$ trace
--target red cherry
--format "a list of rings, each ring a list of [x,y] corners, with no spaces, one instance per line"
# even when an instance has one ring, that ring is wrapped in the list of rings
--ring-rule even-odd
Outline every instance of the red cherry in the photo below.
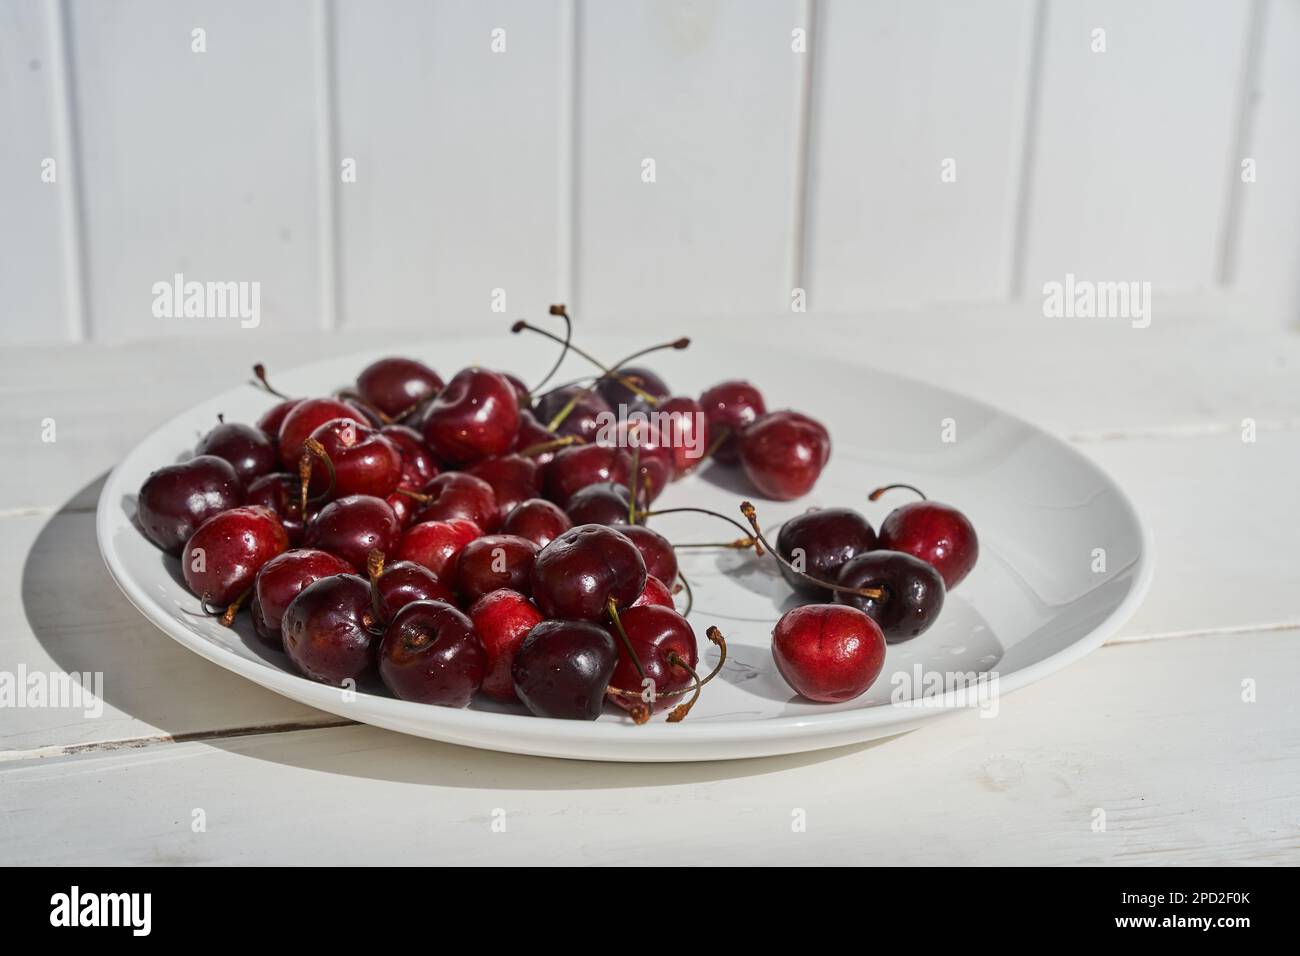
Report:
[[[594,720],[601,714],[606,691],[617,662],[617,650],[614,638],[602,627],[586,621],[562,620],[544,620],[534,626],[517,649],[510,670],[516,694],[535,716],[556,718]]]
[[[212,455],[230,462],[245,485],[275,470],[278,460],[276,445],[261,430],[245,424],[229,423],[223,421],[208,432],[196,447],[196,456]]]
[[[436,372],[421,362],[409,358],[389,357],[374,361],[359,374],[356,384],[356,391],[364,401],[389,417],[399,417],[442,389],[443,382]]]
[[[334,575],[351,573],[352,567],[340,558],[323,551],[311,549],[298,549],[285,552],[273,558],[261,567],[255,578],[253,601],[255,631],[264,642],[276,649],[283,649],[281,626],[284,613],[290,603],[304,588],[318,580]]]
[[[487,482],[492,487],[497,507],[497,524],[504,520],[517,505],[526,500],[540,496],[542,489],[540,465],[534,460],[515,453],[481,460],[469,468],[468,473]]]
[[[523,594],[507,589],[500,589],[484,595],[469,609],[469,615],[487,653],[488,664],[482,687],[483,692],[498,700],[513,701],[517,699],[511,674],[511,669],[516,652],[529,632],[544,619],[542,614]]]
[[[640,672],[629,655],[628,650],[611,624],[608,628],[619,649],[619,659],[609,683],[611,687],[639,695],[651,689],[655,695],[682,690],[694,682],[691,672],[678,662],[683,661],[693,669],[698,664],[698,652],[695,634],[687,621],[673,609],[647,604],[630,608],[620,614],[620,623],[641,666]],[[643,702],[640,698],[611,695],[615,703],[630,709]],[[655,711],[682,702],[675,696],[657,698],[654,707]],[[652,689],[643,683],[647,679],[653,682]]]
[[[644,367],[624,366],[617,369],[617,377],[603,377],[596,387],[610,408],[616,408],[621,405],[628,407],[642,407],[646,404],[644,396],[646,393],[656,399],[666,399],[671,393],[669,386],[654,372]],[[635,385],[639,391],[634,391],[626,382]]]
[[[699,402],[689,397],[673,397],[659,403],[653,413],[660,416],[656,430],[656,443],[670,452],[675,477],[691,472],[701,461],[708,448],[710,433],[707,419]]]
[[[539,546],[525,538],[509,535],[488,535],[477,538],[466,545],[459,555],[456,572],[457,592],[464,604],[471,604],[490,592],[504,588],[527,594],[531,591],[531,576]]]
[[[634,462],[638,472],[635,484],[640,498],[647,502],[653,502],[675,475],[674,457],[671,449],[659,443],[661,439],[655,429],[634,420],[620,427],[617,433],[618,453],[612,468],[613,480],[629,484]]]
[[[567,618],[591,621],[604,620],[611,603],[618,608],[629,606],[643,591],[646,577],[645,562],[635,544],[617,531],[601,525],[582,525],[570,529],[541,551],[534,562],[532,596],[548,618]]]
[[[728,436],[720,442],[713,453],[713,457],[726,464],[737,463],[740,458],[738,439],[739,433],[747,426],[766,413],[766,406],[762,395],[756,387],[744,380],[728,380],[713,386],[701,394],[700,401],[711,437],[715,440],[724,428]]]
[[[137,519],[147,538],[167,552],[179,555],[185,544],[201,524],[215,515],[243,504],[245,500],[244,487],[233,466],[225,460],[214,456],[200,456],[187,462],[163,467],[151,473],[141,487],[137,500]]]
[[[631,494],[625,485],[614,482],[602,482],[581,488],[570,497],[565,510],[571,522],[576,525],[587,524],[613,525],[627,522],[631,516]]]
[[[396,445],[377,430],[349,419],[334,419],[319,426],[311,434],[311,438],[320,443],[332,469],[334,486],[330,489],[329,468],[313,467],[309,488],[313,496],[324,495],[328,489],[331,497],[338,498],[354,495],[367,495],[383,498],[393,493],[402,477],[402,457]]]
[[[528,539],[543,548],[565,531],[572,527],[572,522],[562,509],[553,503],[540,498],[532,498],[517,505],[507,516],[500,529],[502,533],[521,536]]]
[[[459,518],[471,521],[484,531],[494,531],[499,522],[496,498],[491,486],[484,480],[466,472],[449,472],[437,476],[421,490],[429,499],[419,512],[420,521],[435,521]]]
[[[278,517],[285,529],[291,545],[296,547],[302,541],[305,531],[300,492],[300,481],[299,476],[278,472],[260,477],[248,487],[246,504],[265,507]]]
[[[425,567],[412,561],[397,561],[384,567],[375,584],[389,619],[406,605],[418,601],[443,601],[450,604],[455,604],[453,592]]]
[[[366,418],[352,406],[333,398],[317,398],[300,401],[284,418],[278,437],[278,444],[281,462],[285,469],[296,474],[304,444],[314,430],[332,419],[343,418],[365,425],[369,424]]]
[[[418,505],[417,501],[400,490],[385,497],[385,501],[398,519],[399,526],[403,531],[412,525]]]
[[[468,617],[451,605],[440,601],[417,601],[402,608],[390,621],[378,650],[379,675],[386,686],[400,699],[449,707],[465,707],[481,686],[487,666],[487,654]]]
[[[674,582],[678,574],[678,561],[672,544],[660,534],[644,525],[613,524],[612,527],[633,542],[643,556],[648,573],[663,582]]]
[[[214,606],[230,605],[243,597],[250,590],[261,567],[288,548],[287,534],[277,518],[269,510],[254,506],[245,506],[222,512],[205,521],[190,538],[182,555],[184,579],[191,592]]]
[[[439,466],[418,432],[408,426],[397,424],[389,424],[381,427],[380,434],[395,445],[400,453],[402,461],[400,486],[410,490],[418,490],[439,474]]]
[[[745,428],[740,437],[741,462],[747,475],[757,490],[766,496],[778,500],[790,500],[808,493],[813,487],[830,457],[831,445],[829,434],[821,424],[808,416],[792,411],[778,411],[761,417]]]
[[[862,610],[877,624],[890,644],[912,639],[927,630],[939,616],[945,600],[945,587],[939,571],[927,562],[906,553],[889,550],[874,550],[860,554],[846,562],[839,570],[835,583],[856,589],[860,592],[835,591],[835,601]],[[879,592],[879,596],[869,595],[862,591]]]
[[[554,442],[559,436],[545,428],[530,411],[520,411],[519,426],[510,450],[517,453]],[[550,463],[558,452],[559,448],[550,448],[544,451],[534,453],[529,456],[540,468]]]
[[[413,561],[427,568],[441,581],[454,581],[455,562],[463,548],[471,541],[481,536],[483,531],[473,522],[463,519],[452,519],[445,521],[432,521],[415,524],[403,534],[396,551],[396,559],[404,561]]]
[[[583,487],[601,482],[620,481],[626,477],[627,467],[624,449],[593,445],[583,445],[563,449],[547,467],[544,480],[546,496],[562,508],[566,506],[571,496]]]
[[[776,542],[779,554],[809,576],[833,583],[841,567],[850,559],[877,546],[877,534],[859,512],[845,508],[823,508],[810,510],[789,520],[781,526]],[[805,577],[792,571],[784,564],[779,564],[782,575],[794,590],[811,598],[824,601],[831,598],[832,592],[811,582]]]
[[[558,436],[575,435],[587,441],[593,441],[602,422],[614,413],[601,394],[578,385],[571,385],[559,388],[541,397],[536,406],[536,417],[541,423],[549,424],[572,403],[572,407],[554,430]]]
[[[368,581],[356,575],[343,574],[323,578],[305,587],[289,604],[282,619],[282,631],[285,651],[300,672],[314,681],[340,686],[346,681],[358,682],[373,671],[377,621],[373,618],[371,586]]]
[[[972,524],[963,513],[948,505],[927,499],[903,505],[893,510],[881,525],[879,546],[912,555],[934,566],[942,575],[946,588],[950,590],[963,580],[975,565],[979,552],[978,537]],[[908,486],[888,486],[872,493],[871,500],[876,500],[887,488]]]
[[[266,412],[257,420],[256,425],[271,441],[273,445],[278,446],[279,433],[284,420],[293,409],[301,403],[302,399],[286,399],[279,402]]]
[[[498,370],[498,374],[502,376],[513,388],[521,414],[532,405],[532,397],[529,388],[520,378],[512,373]]]
[[[401,533],[400,525],[393,511],[383,499],[364,495],[352,495],[330,502],[318,513],[306,530],[305,542],[308,546],[328,551],[342,558],[359,571],[366,571],[369,552],[377,550],[387,557],[396,549]]]
[[[671,590],[658,578],[652,575],[648,575],[645,587],[641,595],[633,602],[632,607],[638,607],[648,605],[655,605],[676,610],[675,602]]]
[[[778,670],[795,691],[812,700],[823,702],[842,702],[858,697],[870,687],[883,668],[886,643],[879,627],[863,612],[848,606],[818,604],[794,608],[781,617],[773,631],[772,651]]]
[[[499,374],[482,368],[467,368],[456,374],[430,405],[422,425],[422,433],[427,444],[440,460],[463,464],[506,452],[513,442],[518,429],[519,417],[518,403],[513,386]]]

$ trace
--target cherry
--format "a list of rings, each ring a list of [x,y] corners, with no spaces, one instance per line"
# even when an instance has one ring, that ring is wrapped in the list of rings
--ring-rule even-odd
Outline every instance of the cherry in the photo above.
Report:
[[[305,442],[317,428],[329,421],[340,418],[350,420],[362,425],[369,425],[365,417],[352,406],[333,398],[315,398],[301,401],[288,413],[281,424],[278,441],[281,462],[285,469],[291,471],[297,470]]]
[[[601,482],[580,489],[570,497],[565,510],[573,525],[590,524],[611,525],[628,521],[633,512],[630,493],[625,485],[615,482]]]
[[[397,561],[383,567],[375,579],[375,585],[386,613],[389,618],[406,605],[416,601],[443,601],[450,604],[455,604],[453,592],[425,567],[412,561]]]
[[[487,668],[481,691],[501,701],[513,701],[517,699],[511,674],[511,669],[517,650],[529,632],[543,620],[543,616],[523,594],[509,589],[499,589],[483,596],[471,607],[468,613],[487,653]]]
[[[744,428],[766,413],[766,406],[762,395],[756,387],[744,380],[729,380],[716,384],[702,393],[700,403],[705,415],[709,431],[717,444],[713,451],[713,457],[726,464],[737,463],[740,459],[738,436]]]
[[[566,531],[538,554],[533,568],[532,587],[533,597],[544,614],[550,618],[570,618],[590,621],[601,620],[609,610],[628,606],[642,593],[646,578],[645,562],[635,544],[617,531],[601,525],[581,525]]]
[[[277,472],[259,478],[249,485],[246,498],[246,504],[265,507],[277,516],[285,528],[291,545],[297,546],[303,539],[305,528],[300,492],[300,480],[298,476]]]
[[[230,624],[239,605],[253,586],[256,574],[267,562],[288,548],[287,534],[277,518],[269,510],[256,506],[243,506],[216,514],[203,523],[188,540],[182,557],[184,579],[191,592],[208,603],[218,606],[228,605],[223,623]]]
[[[832,604],[817,604],[794,608],[782,616],[772,632],[772,651],[779,672],[795,691],[812,700],[822,702],[842,702],[858,697],[870,687],[883,669],[887,641],[876,623],[864,613],[855,608]]]
[[[641,594],[631,606],[636,607],[648,605],[655,605],[675,610],[676,605],[671,591],[666,584],[654,575],[648,575],[645,587]]]
[[[678,573],[678,560],[673,546],[664,536],[642,524],[632,525],[619,523],[611,525],[614,529],[632,541],[641,553],[646,565],[647,573],[662,582],[669,583],[676,581]]]
[[[481,685],[487,668],[487,654],[469,618],[450,604],[440,601],[418,601],[407,605],[394,615],[378,648],[378,663],[380,676],[386,686],[400,699],[422,703],[453,707],[466,707]]]
[[[655,403],[647,403],[644,396],[648,395],[657,402],[668,397],[671,393],[671,389],[655,372],[643,367],[625,367],[616,369],[617,375],[602,377],[597,386],[598,392],[610,408],[617,408],[620,404],[632,408]],[[628,385],[636,386],[636,392]]]
[[[552,502],[539,498],[532,498],[517,505],[507,516],[500,529],[502,533],[521,536],[528,539],[543,548],[565,531],[572,527],[572,522],[565,512]]]
[[[444,583],[454,581],[455,563],[463,548],[471,541],[481,536],[483,531],[473,522],[463,519],[453,519],[445,521],[428,521],[413,525],[402,535],[396,551],[396,558],[403,561],[413,561],[425,567]]]
[[[526,594],[531,591],[531,577],[536,557],[540,549],[534,542],[519,536],[496,534],[477,538],[466,545],[459,555],[456,572],[457,590],[464,604],[471,604],[490,592],[503,588]]]
[[[333,575],[351,573],[352,567],[340,558],[323,551],[311,549],[296,549],[277,555],[261,567],[255,578],[252,606],[255,631],[264,642],[275,649],[283,649],[282,620],[286,608],[303,589],[316,581]]]
[[[847,562],[840,569],[836,582],[851,588],[884,591],[882,598],[845,591],[836,591],[835,602],[858,608],[868,614],[880,627],[887,641],[897,643],[917,636],[929,628],[937,618],[944,604],[945,590],[942,577],[932,565],[902,551],[878,550],[861,554]]]
[[[518,430],[510,450],[519,453],[529,449],[552,445],[559,436],[540,423],[531,411],[521,411]],[[557,455],[560,447],[547,447],[542,450],[529,455],[537,464],[539,468],[548,465]]]
[[[822,508],[808,511],[789,520],[780,529],[776,542],[778,553],[789,562],[816,578],[833,581],[844,563],[861,553],[875,548],[877,543],[875,531],[862,515],[853,510],[844,508]],[[793,589],[811,598],[829,601],[832,591],[809,582],[807,577],[791,571],[782,563],[779,570]]]
[[[400,489],[385,497],[385,501],[389,506],[398,520],[399,526],[403,531],[412,525],[418,505],[416,499],[412,498],[404,490]]]
[[[674,455],[670,447],[660,444],[659,432],[633,419],[620,427],[617,434],[618,453],[613,468],[613,479],[629,483],[634,470],[636,474],[635,484],[639,497],[652,502],[675,475]]]
[[[511,667],[512,680],[518,697],[534,715],[544,717],[595,720],[601,713],[607,687],[616,667],[618,652],[614,637],[602,627],[587,621],[561,620],[545,620],[533,626],[516,651]]]
[[[438,374],[422,362],[403,357],[388,357],[373,362],[358,375],[355,389],[364,402],[391,418],[398,418],[410,411],[443,388],[443,382]]]
[[[163,467],[151,473],[142,485],[137,498],[137,519],[146,536],[165,551],[178,555],[198,527],[213,516],[243,504],[245,500],[245,490],[234,467],[224,459],[209,455],[202,455],[187,462]]]
[[[564,508],[573,494],[583,487],[601,482],[620,481],[627,476],[627,459],[624,451],[620,449],[594,445],[584,445],[564,449],[558,453],[546,470],[544,481],[546,497]]]
[[[393,493],[402,477],[402,456],[396,444],[376,429],[341,417],[322,424],[311,433],[311,439],[318,442],[331,468],[313,470],[310,477],[310,491],[315,496],[345,497],[351,495],[366,495],[383,498]]]
[[[829,434],[823,425],[807,416],[793,411],[779,411],[762,416],[745,428],[740,436],[740,456],[745,472],[757,490],[768,497],[778,500],[789,500],[802,496],[811,490],[830,457],[831,445]]]
[[[653,709],[657,710],[677,702],[674,696],[660,696],[690,687],[696,678],[694,670],[698,662],[698,650],[695,634],[689,623],[673,609],[647,604],[627,609],[620,616],[620,622],[627,639],[627,644],[618,641],[619,657],[614,673],[609,681],[610,687],[635,695],[610,695],[615,703],[629,710],[643,704],[647,694],[653,696]],[[613,628],[610,632],[618,638],[622,637]]]
[[[613,412],[608,403],[599,393],[578,385],[568,385],[547,393],[537,402],[535,413],[538,420],[558,436],[575,435],[586,441],[593,441],[602,423],[611,419]]]
[[[389,506],[382,498],[364,495],[350,495],[326,504],[308,526],[305,537],[307,546],[329,551],[347,561],[358,571],[365,571],[369,553],[376,549],[386,557],[396,549],[401,533],[399,521]]]
[[[493,531],[499,524],[497,501],[491,485],[482,479],[466,472],[449,472],[436,476],[421,491],[429,499],[419,513],[420,521],[437,521],[459,518],[471,521],[484,531]]]
[[[481,460],[469,468],[468,473],[486,482],[492,488],[497,508],[495,525],[499,525],[517,505],[526,500],[538,497],[542,493],[540,465],[533,459],[516,453]]]
[[[264,433],[271,441],[273,446],[278,446],[279,433],[284,420],[293,409],[301,403],[302,399],[284,399],[273,406],[257,420],[256,427]]]
[[[443,461],[464,464],[507,451],[515,439],[519,422],[519,406],[513,386],[499,374],[483,368],[468,368],[458,372],[430,404],[421,428],[425,441],[436,456]]]
[[[890,485],[876,490],[869,497],[873,502],[889,489],[900,487],[907,488],[921,495],[922,500],[901,506],[893,510],[881,525],[880,547],[910,554],[934,566],[941,573],[946,589],[952,589],[967,576],[977,561],[979,552],[978,538],[973,526],[963,513],[948,505],[928,499],[916,489],[907,485]]]
[[[380,434],[396,446],[401,456],[401,480],[398,486],[411,490],[418,490],[439,474],[439,466],[418,432],[409,426],[398,424],[389,424],[380,427]]]
[[[526,409],[531,408],[532,396],[527,385],[517,376],[512,373],[498,370],[498,374],[502,376],[513,388],[521,414]]]
[[[231,464],[245,485],[275,470],[278,460],[276,446],[262,430],[245,424],[229,423],[222,420],[201,439],[196,448],[196,456],[212,455],[225,460]]]
[[[376,620],[373,611],[371,586],[366,579],[352,574],[341,574],[320,579],[306,586],[288,605],[282,619],[284,649],[292,662],[306,677],[319,682],[340,686],[349,680],[357,682],[373,670]]]
[[[710,432],[707,419],[699,402],[689,397],[672,397],[656,406],[655,414],[663,417],[658,420],[656,440],[660,446],[667,449],[672,459],[673,475],[680,476],[692,471],[703,459],[708,447]]]

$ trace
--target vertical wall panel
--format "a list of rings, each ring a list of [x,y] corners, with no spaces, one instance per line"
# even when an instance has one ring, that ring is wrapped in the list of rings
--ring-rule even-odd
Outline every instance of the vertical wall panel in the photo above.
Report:
[[[1242,79],[1242,57],[1251,7],[1250,3],[1201,0],[1098,0],[1088,3],[1050,2],[1047,6],[1042,76],[1030,194],[1025,283],[1026,296],[1036,296],[1045,281],[1059,280],[1069,271],[1084,279],[1150,281],[1160,290],[1204,290],[1216,284],[1228,193],[1226,185]],[[1093,29],[1105,30],[1106,52],[1092,52]]]
[[[790,0],[714,0],[645,2],[579,4],[577,219],[578,306],[592,318],[771,311],[788,308],[792,192],[795,188],[796,104],[803,55],[791,51],[792,30],[804,26],[804,5]],[[654,159],[656,182],[642,182],[644,159]]]
[[[128,0],[111,3],[71,4],[83,163],[89,278],[88,311],[97,337],[151,336],[182,332],[238,332],[237,318],[154,318],[152,285],[180,271],[188,280],[261,282],[261,328],[277,331],[320,326],[316,118],[316,5],[293,0]],[[206,53],[191,52],[192,29],[206,29]]]
[[[74,262],[76,236],[72,235],[76,166],[60,130],[61,109],[57,98],[61,88],[55,18],[52,5],[40,0],[13,0],[0,5],[0,210],[0,342],[8,343],[65,340],[78,337]],[[53,159],[54,183],[42,182],[44,160]]]
[[[559,293],[557,277],[564,250],[558,247],[562,217],[559,161],[562,57],[572,55],[560,0],[421,3],[416,0],[342,1],[337,7],[338,154],[356,160],[357,182],[340,184],[340,269],[346,326],[417,326],[432,330],[474,323],[501,330],[511,318],[542,314]],[[505,290],[505,314],[493,311],[495,289]],[[492,52],[493,30],[503,30],[504,52]]]
[[[813,100],[806,279],[811,309],[833,311],[933,302],[1002,299],[1010,287],[1016,210],[1033,39],[1034,8],[1031,0],[962,4],[933,0],[865,3],[831,0],[819,4]],[[955,180],[944,181],[945,161],[951,159]]]

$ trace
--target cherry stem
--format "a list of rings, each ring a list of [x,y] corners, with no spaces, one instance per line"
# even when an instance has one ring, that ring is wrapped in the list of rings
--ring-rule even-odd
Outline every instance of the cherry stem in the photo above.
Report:
[[[536,395],[555,375],[563,363],[568,353],[572,348],[572,321],[564,304],[551,305],[548,311],[550,315],[562,317],[565,327],[565,334],[562,348],[554,364],[548,372],[529,392],[530,396]]]
[[[681,612],[682,618],[687,618],[693,609],[694,598],[693,597],[693,591],[686,577],[679,569],[677,577],[686,593],[687,599],[687,603],[686,608]]]
[[[377,549],[372,549],[367,555],[367,573],[371,587],[372,607],[376,622],[382,625],[388,620],[379,586],[379,580],[384,571],[385,559],[383,552]]]
[[[326,500],[333,491],[337,479],[333,463],[324,447],[318,440],[308,437],[304,443],[303,451],[299,461],[299,471],[301,486],[301,508],[305,521],[309,501],[313,502]],[[329,484],[324,492],[309,499],[308,490],[313,468],[313,459],[320,459],[326,467]]]
[[[636,377],[619,375],[618,372],[626,363],[656,351],[670,349],[681,350],[690,346],[690,338],[683,337],[672,341],[651,346],[634,353],[613,366],[608,366],[569,341],[567,348],[582,357],[601,370],[602,375],[597,381],[612,379],[618,381],[652,406],[657,405],[659,400],[642,389],[636,381]],[[533,325],[525,320],[519,320],[512,327],[511,331],[517,333],[525,329],[544,336],[561,345],[566,345],[566,340],[560,338],[549,331]]]
[[[267,375],[265,367],[262,363],[256,363],[252,368],[256,381],[250,384],[260,387],[269,393],[283,400],[291,400],[289,396],[279,391],[270,385]]]
[[[751,502],[743,501],[740,507],[741,512],[747,519],[752,527],[753,533],[779,563],[795,574],[819,587],[842,593],[848,593],[878,601],[886,599],[886,591],[881,588],[859,588],[823,581],[796,567],[784,558],[766,539],[763,535],[757,519],[756,510]]]
[[[538,443],[525,448],[515,453],[523,457],[532,457],[552,450],[559,449],[575,444],[585,444],[585,439],[579,435],[569,435]]]
[[[680,667],[690,674],[694,682],[694,693],[690,699],[680,704],[672,710],[667,718],[667,722],[679,722],[685,718],[698,700],[700,696],[703,685],[698,673],[688,662],[675,652],[670,652],[668,660],[671,665]]]
[[[729,542],[691,542],[672,545],[675,550],[688,549],[702,549],[709,548],[743,550],[747,550],[755,545],[756,539],[752,535]]]
[[[702,462],[711,458],[732,433],[729,427],[723,426],[712,440],[709,446],[699,460],[692,465],[692,468],[698,467]]]
[[[628,514],[628,525],[637,525],[637,503],[639,499],[639,495],[636,485],[640,467],[639,460],[639,440],[633,449],[631,467],[627,483],[629,493]]]
[[[678,507],[674,508],[653,510],[644,510],[640,512],[641,519],[679,513],[697,513],[711,516],[727,522],[741,531],[746,538],[750,538],[751,529],[746,527],[728,516],[706,509],[695,507]],[[763,550],[758,539],[751,542],[757,556],[763,556]]]
[[[678,697],[693,692],[698,696],[699,689],[706,685],[720,673],[727,659],[728,650],[725,638],[716,626],[710,626],[705,633],[710,641],[720,649],[719,660],[707,676],[701,679],[675,652],[671,654],[669,660],[689,670],[696,679],[696,683],[690,687],[656,694],[656,700],[664,698]],[[627,690],[610,686],[606,688],[606,694],[626,698],[641,699],[642,692]],[[644,722],[638,719],[638,723]]]
[[[408,497],[420,503],[427,503],[432,500],[432,496],[409,489],[399,487],[394,489],[395,493]]]
[[[882,495],[891,490],[898,489],[904,489],[909,490],[917,494],[921,500],[928,500],[926,495],[917,488],[909,484],[897,483],[877,488],[869,494],[868,499],[873,502],[877,501]]]
[[[252,593],[253,589],[251,586],[241,594],[225,609],[220,618],[221,625],[225,627],[231,627],[238,612],[244,603]]]
[[[626,650],[635,666],[639,676],[643,680],[647,679],[645,671],[620,620],[615,599],[611,596],[607,601],[607,609],[615,628],[623,643]]]
[[[348,389],[340,389],[335,393],[335,397],[340,400],[346,400],[358,406],[372,414],[383,424],[392,424],[397,420],[388,415],[366,400],[354,390]]]

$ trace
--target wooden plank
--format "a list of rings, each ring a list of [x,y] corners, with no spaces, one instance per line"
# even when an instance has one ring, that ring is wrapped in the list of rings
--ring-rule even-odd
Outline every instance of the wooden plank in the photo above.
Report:
[[[630,860],[679,866],[712,862],[815,864],[1246,864],[1299,862],[1292,795],[1300,785],[1300,704],[1288,686],[1300,662],[1300,645],[1291,633],[1193,639],[1103,649],[1063,672],[1000,700],[995,718],[965,711],[893,740],[823,753],[724,763],[643,766],[567,762],[473,751],[361,727],[170,745],[0,765],[0,834],[6,859],[15,863],[329,863],[343,856],[356,863],[519,863],[596,864]],[[1245,680],[1254,681],[1254,703],[1242,700]],[[194,810],[203,810],[205,830],[193,832]],[[384,807],[384,813],[358,813],[357,807]],[[792,827],[801,811],[807,828]]]
[[[802,5],[793,1],[662,3],[641,1],[627,4],[583,3],[579,5],[577,144],[576,304],[581,314],[597,321],[685,315],[727,315],[789,308],[792,195],[796,189],[797,113],[803,56],[791,50],[792,30],[805,24]],[[643,181],[644,161],[654,160],[654,182]]]
[[[503,290],[506,315],[541,314],[557,297],[559,268],[569,251],[558,247],[562,219],[570,214],[559,196],[561,143],[562,55],[569,49],[562,33],[562,0],[426,3],[415,0],[387,0],[381,3],[344,1],[336,7],[338,161],[355,160],[355,181],[338,185],[343,322],[350,328],[398,327],[447,328],[455,324],[493,325],[503,320],[493,290]]]
[[[83,160],[90,313],[94,336],[111,339],[202,332],[251,337],[236,318],[156,318],[153,285],[180,273],[193,282],[260,282],[260,329],[286,331],[319,327],[321,310],[317,180],[316,37],[313,7],[290,0],[234,0],[219,5],[192,0],[131,0],[123,3],[70,5]],[[206,53],[193,52],[194,30],[206,30]]]
[[[832,0],[819,4],[813,101],[807,285],[811,309],[845,312],[880,305],[1002,299],[1010,290],[1016,214],[1033,38],[1034,3],[1022,0],[964,6],[932,0],[902,4],[868,4]]]

